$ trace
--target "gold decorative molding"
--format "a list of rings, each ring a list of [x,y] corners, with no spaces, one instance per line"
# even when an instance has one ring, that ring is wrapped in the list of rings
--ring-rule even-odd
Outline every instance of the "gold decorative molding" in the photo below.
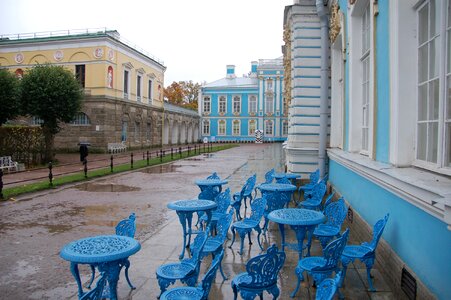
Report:
[[[289,24],[285,24],[284,28],[283,39],[285,43],[284,48],[283,64],[284,66],[284,88],[283,95],[285,104],[286,103],[291,103],[291,28]]]
[[[341,15],[339,6],[337,3],[333,3],[331,7],[330,27],[329,36],[331,43],[334,43],[341,30]]]

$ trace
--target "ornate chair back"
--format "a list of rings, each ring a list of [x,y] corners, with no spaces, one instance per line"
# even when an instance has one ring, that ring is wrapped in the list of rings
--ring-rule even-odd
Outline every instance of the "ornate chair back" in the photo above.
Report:
[[[210,200],[214,200],[216,195],[218,195],[218,189],[212,186],[208,186],[204,188],[198,196],[198,199]]]
[[[132,213],[129,217],[128,219],[124,219],[120,221],[117,225],[115,229],[117,235],[125,236],[133,238],[135,234],[136,230],[135,213]]]
[[[273,176],[275,172],[274,168],[270,170],[265,174],[265,182],[263,183],[272,183],[274,178]]]
[[[266,200],[266,196],[262,196],[264,197],[256,199],[251,203],[251,214],[249,218],[250,219],[255,221],[259,221],[262,217],[264,213],[266,206],[267,201]]]
[[[96,287],[90,291],[84,294],[80,299],[81,300],[100,300],[104,298],[103,296],[103,292],[106,285],[107,276],[106,276],[104,272],[102,272],[100,277],[98,281],[97,282]]]
[[[320,204],[324,196],[326,191],[326,187],[325,183],[321,181],[321,182],[318,183],[314,185],[311,191],[306,191],[304,197],[305,199],[310,198],[310,199],[318,201],[318,205]]]
[[[227,233],[229,229],[232,222],[233,216],[233,210],[231,209],[226,215],[219,219],[217,226],[217,236],[220,237],[224,243],[227,237]]]
[[[210,267],[204,276],[199,287],[202,289],[203,295],[202,299],[208,299],[208,296],[214,279],[215,279],[217,271],[220,265],[224,255],[224,250],[221,250],[220,254],[215,256]]]
[[[347,213],[347,209],[343,198],[341,197],[338,201],[330,203],[325,209],[324,214],[325,214],[327,218],[326,225],[329,225],[334,226],[340,228],[344,221],[346,217]]]
[[[287,184],[292,184],[290,180],[285,176],[276,180],[278,182],[276,183]]]
[[[218,173],[214,172],[212,174],[207,177],[207,179],[218,179],[219,181],[220,177],[216,174]]]
[[[225,191],[216,196],[215,201],[217,203],[217,207],[215,210],[216,212],[225,213],[230,205],[231,201],[230,188],[227,188]]]
[[[320,176],[320,171],[321,170],[317,169],[314,172],[310,173],[310,177],[309,175],[310,180],[310,184],[314,184],[318,183]]]
[[[247,197],[251,196],[252,192],[254,189],[256,182],[256,174],[255,174],[248,178],[244,186],[243,185],[242,193],[242,197]]]
[[[248,274],[251,278],[250,282],[244,283],[241,285],[255,288],[259,288],[272,285],[276,283],[278,274],[282,267],[285,261],[286,255],[284,251],[279,251],[275,244],[267,249],[267,253],[257,256],[249,260],[246,266],[246,270]]]
[[[181,263],[190,265],[191,266],[197,270],[200,266],[201,256],[202,251],[207,240],[208,236],[207,232],[210,232],[210,228],[208,228],[204,231],[199,232],[194,241],[190,247],[191,251],[191,258],[184,259]]]
[[[315,299],[318,300],[332,300],[339,287],[340,282],[342,274],[341,272],[340,272],[336,274],[335,278],[328,278],[323,280],[318,287],[316,291],[316,295]]]
[[[331,269],[336,268],[348,239],[349,231],[349,229],[346,229],[346,230],[340,238],[338,238],[327,245],[326,247],[323,251],[323,256],[326,260],[326,264],[323,266],[316,268],[319,269]]]
[[[389,217],[389,216],[388,212],[385,217],[382,219],[378,220],[374,226],[373,227],[373,237],[371,242],[369,243],[364,243],[361,245],[364,245],[368,247],[370,247],[373,252],[376,250],[377,246],[385,227]]]
[[[323,205],[323,213],[325,212],[325,208],[331,203],[333,198],[335,194],[335,189],[326,199]]]

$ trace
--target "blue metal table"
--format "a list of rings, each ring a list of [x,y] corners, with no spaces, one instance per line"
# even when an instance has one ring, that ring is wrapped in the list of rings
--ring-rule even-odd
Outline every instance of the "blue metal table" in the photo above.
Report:
[[[306,209],[292,208],[285,208],[281,209],[275,210],[268,214],[268,219],[278,224],[281,235],[282,241],[282,251],[285,247],[290,245],[285,243],[285,236],[284,225],[289,225],[295,232],[297,240],[297,244],[294,248],[298,251],[300,260],[302,258],[303,242],[305,235],[307,231],[312,232],[317,225],[324,222],[326,218],[323,213],[316,211]],[[310,256],[309,250],[306,256]],[[308,238],[311,239],[311,233]]]
[[[195,180],[195,184],[199,186],[199,187],[202,193],[206,190],[210,190],[209,196],[204,195],[201,199],[213,200],[222,190],[222,185],[224,185],[228,183],[228,181],[223,179],[198,179],[200,180]]]
[[[289,184],[273,183],[268,184],[260,184],[257,188],[261,191],[262,196],[266,197],[267,205],[264,212],[265,223],[263,227],[263,232],[265,233],[267,229],[268,223],[268,219],[267,217],[269,213],[277,209],[281,209],[282,208],[289,203],[293,194],[296,189],[296,186]]]
[[[83,296],[83,291],[78,268],[78,264],[88,264],[96,266],[100,272],[105,272],[107,278],[111,300],[117,300],[117,283],[119,279],[119,275],[121,268],[125,265],[127,258],[140,250],[141,246],[138,241],[130,237],[115,235],[101,235],[80,239],[66,244],[60,252],[60,256],[71,263],[70,270],[76,281],[78,286],[78,294],[79,298]]]
[[[183,234],[183,248],[181,253],[178,259],[183,259],[185,251],[185,248],[189,247],[191,239],[191,234],[195,232],[192,231],[192,217],[194,212],[205,212],[207,216],[206,227],[211,221],[212,210],[216,208],[217,205],[213,200],[195,199],[192,200],[179,200],[172,202],[167,205],[168,208],[176,211],[182,226]],[[188,235],[188,243],[187,245],[186,237]]]
[[[301,179],[301,175],[300,174],[290,173],[286,173],[280,172],[282,173],[274,173],[273,176],[276,180],[276,182],[282,178],[285,177],[290,180],[295,186],[296,180]]]

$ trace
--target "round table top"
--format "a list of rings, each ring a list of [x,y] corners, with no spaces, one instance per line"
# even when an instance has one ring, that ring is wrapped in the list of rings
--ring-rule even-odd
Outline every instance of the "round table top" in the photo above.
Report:
[[[87,264],[107,262],[126,258],[140,250],[141,246],[139,242],[133,238],[116,235],[102,235],[84,238],[69,243],[64,246],[59,255],[64,259],[76,263],[83,263]]]
[[[197,185],[206,186],[214,186],[223,185],[228,183],[228,180],[222,179],[197,179],[199,180],[195,180],[195,182]]]
[[[289,179],[300,179],[301,177],[301,175],[300,174],[290,173],[274,173],[272,176],[277,179],[279,179],[285,177]]]
[[[272,183],[266,184],[265,182],[264,184],[260,184],[258,187],[263,191],[275,191],[288,192],[295,191],[297,187],[291,184]]]
[[[272,221],[280,224],[293,225],[306,225],[304,226],[312,225],[316,225],[324,222],[326,218],[323,213],[316,211],[307,209],[291,208],[284,208],[282,209],[274,210],[268,214],[268,219]]]
[[[217,203],[213,201],[209,200],[198,199],[195,199],[191,200],[180,200],[174,201],[168,204],[167,207],[174,210],[179,211],[195,211],[212,209],[217,207]]]

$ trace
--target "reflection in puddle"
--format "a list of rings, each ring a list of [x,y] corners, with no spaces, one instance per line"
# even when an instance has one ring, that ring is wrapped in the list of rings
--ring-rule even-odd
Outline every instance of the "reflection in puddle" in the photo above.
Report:
[[[192,158],[187,158],[184,160],[189,161],[205,161],[205,160],[204,158],[194,157]]]
[[[141,190],[141,188],[117,184],[108,184],[88,183],[84,183],[77,186],[75,187],[79,190],[93,192],[124,192],[137,191]]]
[[[154,174],[169,173],[176,172],[178,168],[182,167],[180,165],[172,164],[166,164],[164,165],[160,165],[144,169],[145,170],[141,170],[141,172],[146,173]]]

